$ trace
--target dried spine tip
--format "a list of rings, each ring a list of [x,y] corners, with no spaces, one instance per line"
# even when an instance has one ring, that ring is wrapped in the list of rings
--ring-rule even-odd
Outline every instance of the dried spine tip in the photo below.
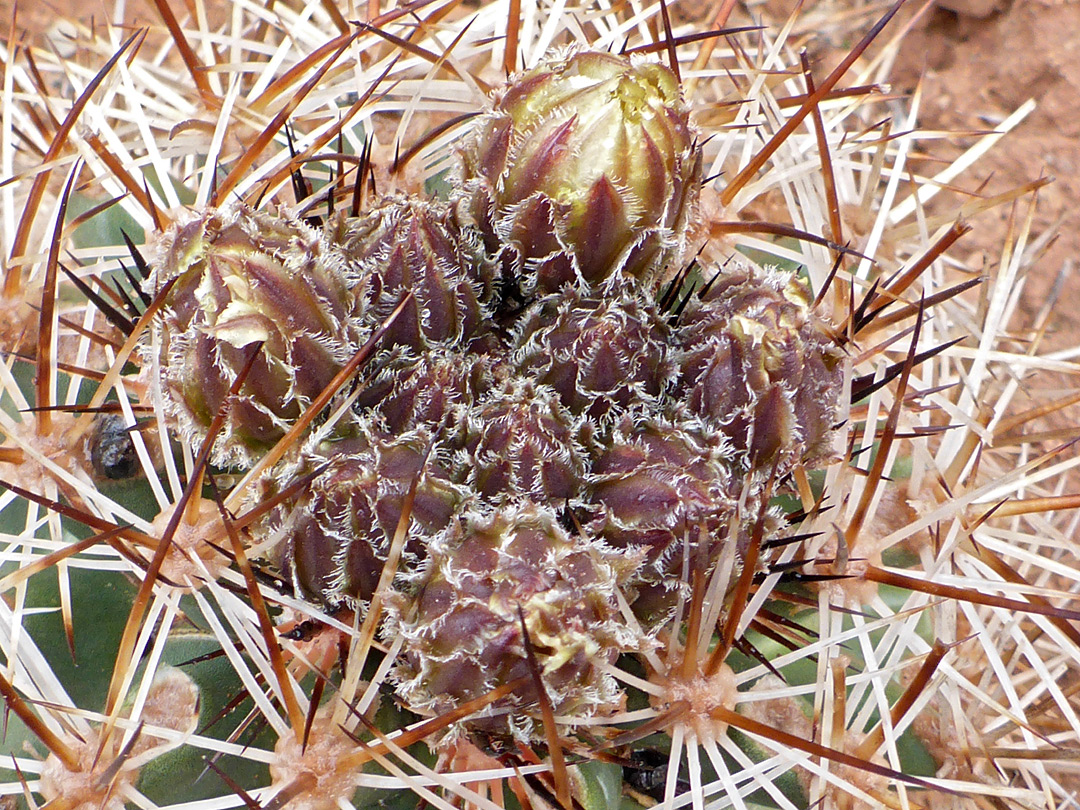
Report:
[[[96,417],[87,438],[87,452],[92,470],[98,479],[109,480],[118,480],[130,478],[140,471],[138,456],[128,427],[122,414],[106,413]]]
[[[239,206],[233,209],[209,209],[167,232],[160,241],[151,287],[155,292],[174,279],[159,324],[161,372],[169,410],[182,437],[199,444],[252,351],[262,345],[238,396],[231,402],[223,432],[215,441],[214,464],[248,466],[280,438],[312,398],[320,394],[358,346],[352,301],[341,272],[341,258],[336,249],[300,220],[286,216],[274,216]]]
[[[614,592],[638,564],[636,556],[617,553],[589,539],[565,532],[552,509],[525,502],[488,513],[467,512],[431,543],[428,563],[417,579],[415,600],[402,596],[395,601],[389,633],[406,639],[396,672],[400,693],[412,709],[426,713],[441,712],[522,677],[529,680],[509,697],[489,707],[470,725],[494,732],[510,732],[529,740],[542,732],[533,723],[540,716],[519,622],[519,609],[537,656],[542,681],[556,713],[583,719],[617,709],[622,693],[606,670],[620,654],[642,648],[643,641],[620,620]]]
[[[537,292],[551,292],[575,277],[593,284],[619,271],[648,281],[682,250],[700,182],[701,157],[675,75],[664,66],[601,52],[573,51],[514,77],[462,151],[462,172],[468,208],[485,233],[491,251],[508,250],[504,256],[513,275],[536,269],[529,281]]]

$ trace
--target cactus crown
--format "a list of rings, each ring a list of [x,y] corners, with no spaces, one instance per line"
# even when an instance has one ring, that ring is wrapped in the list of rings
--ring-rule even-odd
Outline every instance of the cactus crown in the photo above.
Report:
[[[1007,493],[1029,494],[1038,448],[1001,414],[1023,373],[1043,361],[1001,321],[979,323],[979,348],[938,343],[945,332],[1003,312],[1028,251],[1020,228],[982,309],[965,303],[938,258],[964,230],[926,203],[958,186],[917,166],[912,133],[889,131],[877,115],[846,131],[875,97],[814,75],[764,32],[732,32],[714,43],[690,34],[675,8],[669,58],[615,56],[620,40],[659,21],[628,5],[517,28],[530,64],[557,33],[594,38],[510,78],[473,60],[503,38],[504,10],[483,6],[472,29],[441,7],[428,17],[384,15],[354,36],[325,2],[276,3],[287,37],[250,3],[235,7],[226,62],[219,32],[167,25],[192,72],[191,92],[170,79],[159,99],[102,90],[155,74],[136,37],[120,45],[87,31],[105,65],[90,85],[52,52],[6,58],[0,155],[45,157],[1,193],[6,256],[0,339],[20,354],[37,351],[34,381],[3,364],[2,499],[1,691],[19,724],[49,747],[47,759],[22,756],[3,790],[104,807],[190,805],[172,793],[176,768],[207,749],[252,770],[230,776],[238,802],[314,808],[405,802],[388,785],[440,806],[505,807],[508,784],[525,806],[747,803],[764,795],[781,807],[908,802],[893,786],[924,787],[907,751],[921,750],[964,788],[1031,805],[1062,792],[1050,762],[1079,733],[1068,700],[1077,647],[1067,587],[1068,525],[1053,524],[1041,497],[1038,531],[1024,529],[1025,500],[996,512]],[[88,172],[144,229],[157,231],[149,251],[105,249],[73,242],[67,276],[65,236],[91,215],[60,216]],[[87,667],[62,681],[50,672],[72,656],[41,651],[52,637],[83,655],[83,606],[120,592],[113,671],[97,692],[81,691]],[[220,720],[196,727],[194,686],[174,681],[178,721],[160,707],[154,677],[164,661],[185,663]],[[50,173],[71,168],[48,251],[30,245]],[[464,131],[438,118],[483,107],[476,92],[493,86],[487,107]],[[165,109],[178,111],[166,148],[145,139]],[[402,144],[429,123],[431,136],[399,154],[385,142],[390,117]],[[26,116],[54,79],[78,86]],[[42,144],[10,142],[38,126]],[[72,541],[74,520],[98,534]],[[126,275],[115,295],[103,280]],[[156,173],[143,184],[129,165]]]

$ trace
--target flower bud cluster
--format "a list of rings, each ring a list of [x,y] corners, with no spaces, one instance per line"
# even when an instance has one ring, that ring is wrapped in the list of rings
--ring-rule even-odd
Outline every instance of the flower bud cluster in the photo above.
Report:
[[[162,238],[154,285],[172,281],[155,345],[174,429],[181,438],[202,440],[214,416],[228,406],[213,463],[246,468],[276,443],[363,343],[386,327],[356,382],[347,415],[290,451],[260,495],[288,494],[256,529],[258,546],[299,596],[333,609],[365,610],[384,579],[382,634],[402,644],[393,677],[401,700],[418,713],[441,713],[510,683],[518,685],[470,721],[472,728],[535,738],[540,714],[536,674],[556,715],[568,723],[620,710],[624,695],[610,673],[619,654],[645,650],[687,586],[689,564],[709,572],[730,542],[742,553],[755,523],[765,518],[766,534],[779,531],[779,519],[763,504],[765,479],[782,482],[794,467],[827,459],[841,390],[843,359],[801,281],[787,273],[725,272],[676,314],[661,306],[658,279],[678,272],[700,182],[701,157],[675,75],[660,65],[578,50],[514,77],[461,149],[460,182],[448,201],[392,198],[354,218],[333,217],[320,232],[295,219],[245,209],[206,211]],[[235,398],[225,396],[257,344],[256,360]]]

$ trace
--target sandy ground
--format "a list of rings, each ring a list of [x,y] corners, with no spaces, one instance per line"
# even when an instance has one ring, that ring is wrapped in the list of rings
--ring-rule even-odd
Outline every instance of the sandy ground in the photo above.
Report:
[[[963,182],[972,189],[985,182],[990,193],[1014,186],[1045,173],[1055,178],[1041,193],[1036,228],[1043,231],[1059,221],[1057,239],[1037,265],[1025,298],[1028,311],[1040,308],[1053,281],[1063,266],[1071,269],[1080,250],[1080,2],[1053,0],[946,0],[954,9],[935,7],[905,41],[896,70],[895,87],[910,91],[922,76],[928,105],[923,123],[933,128],[976,129],[995,125],[1031,97],[1039,106],[1017,131],[991,152]],[[1073,306],[1058,306],[1051,324],[1051,344],[1059,348],[1076,345],[1080,324]],[[999,243],[1007,212],[1001,212],[996,222],[979,219],[973,242],[990,249]],[[1080,293],[1080,273],[1073,271],[1066,278],[1062,302],[1075,301]]]

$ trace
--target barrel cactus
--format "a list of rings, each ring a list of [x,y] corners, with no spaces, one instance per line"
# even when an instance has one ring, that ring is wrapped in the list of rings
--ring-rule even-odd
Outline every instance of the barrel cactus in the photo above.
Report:
[[[979,302],[940,255],[965,229],[942,204],[963,183],[923,159],[913,112],[890,131],[875,87],[839,83],[873,38],[867,35],[828,77],[789,48],[814,17],[798,16],[782,31],[730,30],[717,40],[678,3],[591,10],[538,6],[519,21],[502,6],[482,3],[470,18],[422,3],[372,16],[361,29],[320,0],[276,3],[274,25],[251,3],[185,20],[177,3],[161,0],[166,44],[113,40],[117,28],[82,30],[72,63],[23,41],[4,58],[4,247],[0,444],[0,643],[8,720],[2,793],[68,806],[478,807],[881,806],[934,803],[933,775],[947,777],[957,803],[1067,804],[1068,752],[1080,735],[1069,700],[1078,653],[1070,522],[1050,511],[1077,503],[1038,476],[1069,470],[1006,410],[1039,366],[1070,370],[1007,318],[1015,282],[1034,253],[1019,227]],[[181,701],[157,699],[169,665],[192,675],[171,689]],[[978,347],[940,342],[956,332],[978,334]],[[965,216],[1008,197],[989,195],[964,207]],[[722,3],[717,29],[743,13]]]

